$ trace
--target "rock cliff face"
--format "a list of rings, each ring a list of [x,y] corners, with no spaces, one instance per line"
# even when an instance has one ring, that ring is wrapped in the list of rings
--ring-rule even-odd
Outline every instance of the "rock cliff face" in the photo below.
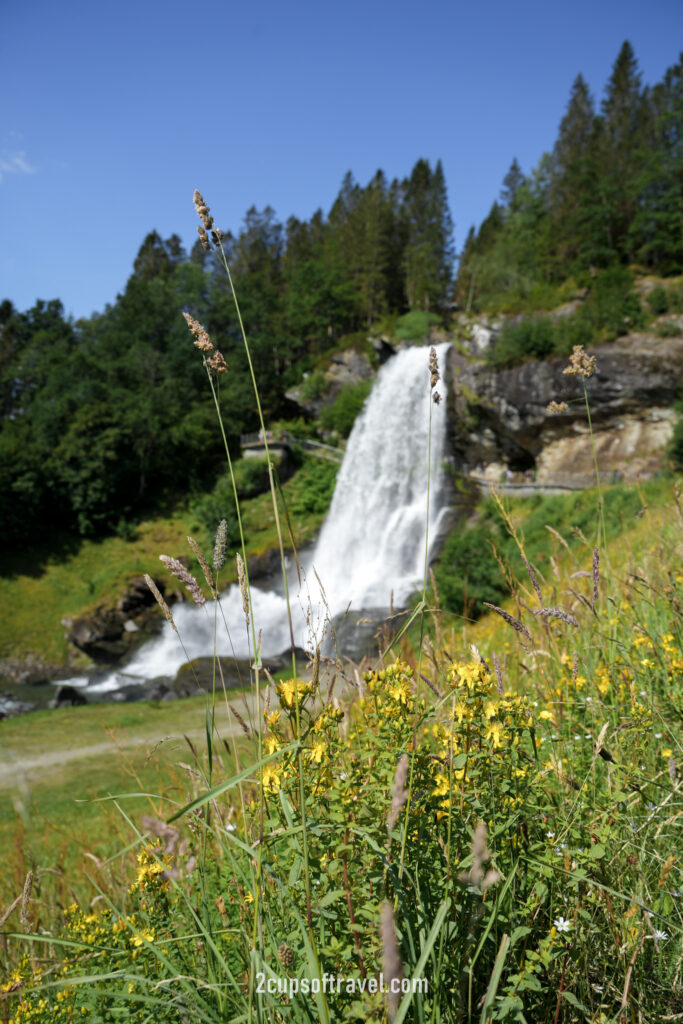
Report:
[[[307,397],[304,385],[292,388],[284,396],[308,415],[318,416],[323,409],[334,402],[345,386],[370,379],[376,374],[367,355],[354,349],[349,349],[332,356],[329,368],[324,372],[325,381],[320,390],[319,394],[314,397]]]
[[[581,379],[562,374],[568,360],[564,357],[540,362],[532,361],[498,372],[486,363],[472,360],[451,348],[448,368],[452,451],[456,466],[465,473],[496,481],[509,474],[533,474],[537,483],[576,487],[589,485],[593,478],[593,457]],[[683,373],[683,337],[663,338],[638,332],[588,351],[597,359],[597,373],[586,382],[599,466],[608,479],[632,479],[650,475],[661,466],[664,450],[672,431],[674,403]],[[568,403],[566,412],[550,414],[546,407],[552,401]]]

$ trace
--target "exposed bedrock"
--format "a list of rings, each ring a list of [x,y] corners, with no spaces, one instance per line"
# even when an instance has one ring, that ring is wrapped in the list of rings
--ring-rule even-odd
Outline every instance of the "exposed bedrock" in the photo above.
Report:
[[[496,481],[504,477],[534,474],[535,482],[580,487],[591,483],[593,476],[593,456],[581,378],[565,375],[566,357],[530,362],[500,371],[483,362],[473,362],[451,348],[449,360],[450,441],[455,463],[462,472]],[[637,332],[611,343],[588,349],[597,358],[597,374],[585,381],[600,471],[617,480],[649,476],[661,467],[675,417],[672,409],[683,375],[683,337],[663,338]],[[548,413],[547,406],[552,401],[569,406],[563,413]]]

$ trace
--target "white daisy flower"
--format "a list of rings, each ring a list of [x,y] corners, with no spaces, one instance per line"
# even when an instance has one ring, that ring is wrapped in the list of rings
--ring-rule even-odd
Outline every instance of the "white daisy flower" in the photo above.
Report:
[[[570,921],[561,916],[556,919],[553,923],[558,932],[568,932],[571,926]]]

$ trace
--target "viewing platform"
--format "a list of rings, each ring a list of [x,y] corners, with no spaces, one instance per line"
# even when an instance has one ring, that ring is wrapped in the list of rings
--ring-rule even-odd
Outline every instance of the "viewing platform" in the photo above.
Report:
[[[242,457],[264,458],[266,454],[266,443],[270,454],[277,457],[286,457],[290,452],[292,446],[297,445],[317,457],[323,458],[341,463],[344,456],[344,450],[339,448],[319,442],[295,437],[286,431],[279,433],[267,430],[265,440],[262,431],[260,431],[241,435],[240,442]]]

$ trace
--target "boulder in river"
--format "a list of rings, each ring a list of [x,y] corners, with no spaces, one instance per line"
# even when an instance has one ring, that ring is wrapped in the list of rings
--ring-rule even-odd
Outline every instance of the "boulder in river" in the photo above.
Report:
[[[88,703],[87,699],[81,691],[69,685],[63,685],[58,688],[55,697],[51,703],[51,708],[69,707],[82,706]]]

